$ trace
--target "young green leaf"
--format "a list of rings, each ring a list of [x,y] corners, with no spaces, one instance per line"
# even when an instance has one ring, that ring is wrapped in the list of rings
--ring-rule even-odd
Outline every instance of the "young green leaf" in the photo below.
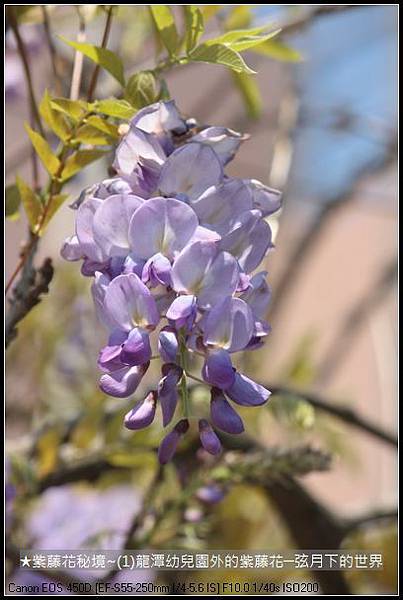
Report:
[[[187,53],[191,52],[195,47],[197,45],[198,41],[204,30],[204,25],[203,16],[201,10],[197,6],[193,5],[184,5],[185,19],[186,30],[185,39],[185,45]]]
[[[179,45],[179,39],[173,15],[170,6],[166,5],[150,5],[149,7],[161,40],[168,51],[170,55],[174,55]]]
[[[223,65],[232,69],[236,72],[242,73],[242,72],[251,74],[256,73],[247,66],[240,54],[223,44],[214,44],[210,45],[206,44],[202,44],[189,54],[189,58],[193,61],[203,62]]]
[[[107,71],[123,86],[125,85],[125,80],[124,75],[123,64],[119,56],[110,50],[89,44],[72,41],[60,36],[63,41],[75,49],[80,52]]]
[[[88,109],[88,104],[81,100],[72,100],[65,98],[51,98],[51,104],[52,108],[66,115],[70,118],[75,122],[79,121],[83,118],[85,114]]]
[[[29,186],[18,176],[16,178],[16,183],[21,200],[23,206],[30,225],[32,231],[34,232],[38,222],[40,216],[42,212],[42,206],[41,202],[39,198]]]
[[[106,152],[102,150],[79,150],[69,157],[66,161],[65,166],[61,175],[61,180],[66,181],[74,175],[81,171],[84,167],[98,159],[106,154]]]
[[[111,98],[104,100],[98,101],[91,105],[92,110],[96,112],[120,119],[127,120],[133,117],[136,111],[130,103],[125,100],[119,100],[115,98]]]
[[[44,220],[41,227],[41,234],[49,223],[52,218],[68,197],[68,194],[59,194],[53,196],[48,207]]]
[[[55,176],[60,168],[60,162],[58,158],[53,154],[52,150],[46,140],[39,134],[30,128],[26,122],[25,124],[25,128],[30,138],[31,142],[44,166],[51,176]]]
[[[92,115],[86,119],[86,123],[110,136],[112,138],[118,139],[119,137],[118,128],[115,124],[107,122],[106,120],[99,117],[100,116]]]
[[[21,201],[20,193],[16,184],[13,184],[6,187],[5,192],[5,213],[7,218],[14,220],[18,218],[19,214],[19,209]]]
[[[277,35],[282,30],[278,29],[261,35],[259,34],[267,27],[265,27],[248,30],[231,31],[216,38],[205,41],[206,45],[212,45],[218,43],[223,44],[235,51],[240,52],[252,48],[261,44]]]
[[[130,104],[138,109],[146,106],[156,101],[157,94],[156,89],[156,83],[154,75],[148,71],[143,71],[135,74],[131,76],[127,83],[125,91],[125,97],[130,103]]]
[[[89,124],[85,124],[80,127],[77,130],[74,137],[74,141],[79,142],[84,144],[99,145],[110,145],[113,143],[113,139],[107,134],[103,132]]]
[[[251,119],[256,119],[260,116],[262,108],[262,100],[258,85],[255,79],[247,73],[239,73],[232,71],[231,75],[232,75],[235,85],[239,91],[244,101],[248,115]]]
[[[39,111],[43,119],[50,128],[61,140],[66,141],[70,135],[70,128],[63,113],[53,108],[51,100],[53,100],[46,89],[39,107]]]
[[[301,62],[303,59],[302,55],[296,50],[278,40],[268,40],[252,48],[253,52],[261,54],[277,60],[288,62]]]

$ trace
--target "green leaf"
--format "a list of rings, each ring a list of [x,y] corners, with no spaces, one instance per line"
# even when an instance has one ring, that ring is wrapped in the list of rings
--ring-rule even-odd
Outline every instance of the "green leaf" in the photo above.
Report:
[[[32,231],[34,231],[38,222],[38,220],[42,212],[42,206],[41,202],[39,198],[29,186],[18,176],[16,178],[16,183],[21,200]]]
[[[205,44],[214,43],[225,43],[230,44],[232,43],[248,37],[260,35],[263,31],[267,30],[268,26],[260,26],[260,27],[245,29],[237,29],[229,31],[217,37],[212,39],[206,40]]]
[[[45,139],[38,133],[31,129],[27,123],[25,123],[25,128],[30,138],[32,144],[35,150],[49,174],[53,176],[57,174],[60,167],[60,162],[58,158],[54,155],[51,148]]]
[[[16,184],[13,184],[6,187],[5,194],[5,211],[6,217],[12,220],[16,220],[19,215],[19,208],[21,201],[20,193]]]
[[[44,230],[52,218],[68,197],[68,194],[59,194],[53,196],[49,206],[47,210],[46,215],[42,224],[41,229],[42,234]]]
[[[123,64],[120,58],[115,53],[108,49],[85,43],[81,43],[69,40],[60,35],[60,37],[63,41],[75,49],[80,52],[107,71],[123,86],[125,85],[125,80],[124,75]]]
[[[61,181],[65,181],[83,169],[84,167],[98,159],[106,154],[106,152],[102,150],[79,150],[69,157],[66,161],[66,163],[61,176]]]
[[[142,108],[156,101],[157,94],[156,87],[156,81],[154,75],[148,71],[143,71],[135,74],[131,76],[127,83],[125,91],[125,98],[137,109]]]
[[[239,73],[243,72],[251,74],[256,73],[248,67],[239,53],[222,44],[214,44],[210,45],[206,44],[202,44],[189,54],[189,58],[193,61],[197,61],[223,65],[228,67]]]
[[[86,119],[86,123],[99,130],[107,134],[112,138],[119,139],[118,127],[114,124],[110,123],[96,115],[92,115]]]
[[[72,100],[65,98],[52,98],[51,103],[52,108],[59,111],[63,113],[76,122],[80,121],[84,116],[88,108],[88,104],[81,100]]]
[[[177,31],[171,8],[166,5],[150,5],[149,7],[161,40],[168,51],[170,55],[174,55],[179,45],[179,40]]]
[[[78,128],[74,137],[74,141],[79,142],[84,144],[99,145],[110,145],[113,143],[113,139],[109,135],[102,132],[98,129],[89,124],[85,124]]]
[[[247,73],[237,73],[233,71],[231,74],[235,85],[239,91],[244,101],[248,115],[251,119],[256,119],[260,116],[262,108],[262,100],[258,85],[255,79]]]
[[[136,111],[130,103],[125,100],[119,100],[115,98],[108,99],[95,102],[92,106],[92,109],[96,112],[120,119],[127,120],[133,117]]]
[[[44,95],[39,107],[39,111],[43,119],[50,128],[61,140],[66,141],[70,135],[70,128],[63,114],[57,110],[53,108],[51,100],[53,100],[46,89]]]
[[[223,44],[235,51],[239,52],[244,51],[261,44],[277,35],[281,30],[279,29],[269,32],[263,35],[258,35],[267,27],[265,27],[248,30],[244,30],[232,31],[210,40],[205,41],[207,45],[210,45],[218,43]]]
[[[302,55],[296,50],[288,46],[282,42],[277,40],[268,40],[252,48],[253,52],[261,54],[269,57],[275,59],[288,62],[301,62],[303,59]]]
[[[189,53],[197,45],[198,41],[204,30],[204,25],[203,16],[201,10],[197,6],[193,5],[184,5],[185,19],[186,31],[185,38],[185,42],[186,52]]]

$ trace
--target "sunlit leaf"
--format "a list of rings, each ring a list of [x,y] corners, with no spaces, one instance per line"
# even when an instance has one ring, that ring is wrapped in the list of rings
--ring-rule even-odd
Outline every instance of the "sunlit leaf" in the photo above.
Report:
[[[97,145],[109,145],[113,143],[113,139],[107,134],[103,132],[89,124],[85,124],[78,128],[73,140],[84,144]]]
[[[61,180],[65,181],[73,176],[83,169],[84,167],[100,158],[105,155],[105,151],[101,150],[79,150],[69,157],[66,161],[66,163],[61,176]]]
[[[167,5],[150,5],[149,7],[161,40],[171,56],[174,54],[178,47],[179,41],[178,35],[171,7]]]
[[[118,132],[118,128],[115,124],[107,122],[106,120],[99,117],[100,116],[92,115],[86,119],[86,123],[99,130],[107,134],[112,138],[118,138],[119,136]]]
[[[150,71],[143,71],[135,74],[131,76],[127,83],[125,91],[125,97],[135,108],[142,108],[156,101],[157,94],[155,77]]]
[[[43,477],[54,471],[58,461],[58,451],[60,439],[60,432],[56,429],[50,429],[41,436],[37,442],[38,468],[38,476]]]
[[[252,48],[252,51],[269,57],[278,60],[289,62],[301,62],[303,59],[302,55],[296,50],[287,45],[280,41],[276,40],[268,40]]]
[[[29,125],[25,122],[25,128],[30,138],[31,142],[35,149],[35,150],[42,162],[47,171],[53,176],[57,174],[60,167],[60,162],[58,158],[53,154],[52,150],[46,140],[38,133],[31,129]]]
[[[16,220],[19,216],[19,209],[21,201],[20,193],[16,184],[13,184],[6,187],[5,192],[5,211],[6,217],[12,220]]]
[[[50,221],[68,197],[68,194],[60,194],[56,195],[53,195],[48,207],[46,214],[41,227],[41,234],[44,230],[46,228]]]
[[[216,44],[210,45],[206,44],[202,44],[189,54],[190,59],[193,61],[203,62],[224,65],[232,69],[237,72],[241,72],[253,74],[255,72],[247,66],[242,57],[239,53],[222,44]]]
[[[136,111],[130,103],[125,100],[119,100],[115,98],[111,98],[104,100],[98,101],[93,104],[93,110],[100,113],[113,117],[128,120],[133,117]]]
[[[249,117],[253,119],[256,119],[260,116],[262,108],[262,100],[258,85],[255,79],[248,74],[244,73],[231,72],[234,82],[242,97]]]
[[[39,198],[35,193],[18,175],[16,178],[16,183],[21,200],[23,206],[30,225],[32,231],[34,231],[37,224],[42,211],[42,206],[41,202]]]
[[[188,53],[197,45],[198,41],[204,30],[204,25],[202,12],[197,6],[193,5],[184,5],[185,17],[186,32],[185,37],[185,46]]]
[[[61,140],[66,141],[70,135],[70,128],[65,118],[64,114],[52,107],[51,97],[46,89],[39,107],[39,111],[43,119],[49,127]]]
[[[85,43],[81,43],[69,40],[60,35],[60,37],[63,41],[75,49],[80,52],[107,71],[124,87],[125,83],[123,64],[119,56],[115,53],[108,49]]]
[[[85,113],[88,109],[88,104],[81,100],[72,100],[65,98],[51,98],[51,104],[52,108],[61,112],[65,114],[73,120],[73,121],[78,122],[84,117]]]

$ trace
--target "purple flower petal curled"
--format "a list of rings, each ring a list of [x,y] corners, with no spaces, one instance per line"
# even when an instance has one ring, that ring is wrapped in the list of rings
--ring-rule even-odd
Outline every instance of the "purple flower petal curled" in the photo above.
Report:
[[[143,365],[131,367],[124,367],[111,373],[102,375],[100,379],[100,389],[105,393],[111,396],[122,398],[128,397],[135,392],[149,366],[149,362]]]
[[[166,316],[170,322],[174,323],[177,330],[181,329],[182,327],[186,327],[187,331],[191,329],[195,320],[197,313],[197,304],[196,297],[192,295],[183,295],[176,298],[167,310]]]
[[[134,328],[129,334],[126,341],[123,343],[121,355],[121,359],[123,363],[132,366],[144,364],[150,360],[152,354],[149,336],[148,332],[140,328]]]
[[[130,220],[135,211],[142,205],[144,201],[135,195],[123,194],[109,196],[101,205],[95,213],[93,223],[93,233],[95,241],[107,256],[127,256],[130,250],[130,246],[128,234]]]
[[[159,253],[171,258],[184,247],[193,235],[198,225],[198,219],[191,207],[176,199],[157,197],[146,201],[134,214],[130,222],[129,233],[132,252],[137,256],[146,260]]]
[[[281,192],[275,189],[267,187],[257,180],[255,179],[243,180],[250,190],[252,194],[254,207],[260,210],[264,217],[269,216],[281,208],[282,200],[282,196]]]
[[[150,258],[144,265],[141,278],[144,283],[149,283],[150,287],[155,287],[158,285],[162,285],[167,287],[171,285],[171,264],[168,258],[159,253]]]
[[[79,241],[76,235],[74,235],[69,237],[65,240],[61,249],[61,255],[65,260],[72,261],[76,261],[83,258],[83,252]]]
[[[151,391],[142,402],[138,403],[133,409],[126,414],[124,422],[126,428],[132,430],[137,430],[142,429],[150,425],[154,419],[156,410],[157,394],[155,391]]]
[[[155,103],[140,110],[130,122],[131,127],[136,127],[148,133],[154,134],[165,151],[168,155],[174,148],[171,138],[171,131],[177,135],[186,133],[187,127],[185,122],[180,115],[174,101]]]
[[[107,258],[107,256],[97,244],[94,239],[93,228],[94,217],[103,202],[94,198],[90,198],[83,203],[78,209],[76,219],[76,235],[83,255],[92,261],[100,263],[104,262]]]
[[[199,430],[200,440],[203,447],[206,451],[213,455],[219,454],[222,448],[221,443],[217,435],[212,428],[208,421],[204,419],[199,419]]]
[[[179,346],[177,335],[174,327],[167,326],[160,330],[158,342],[158,348],[160,355],[162,359],[165,363],[175,363],[177,359],[177,355]]]
[[[223,297],[231,295],[237,287],[239,276],[239,268],[235,259],[228,253],[219,251],[215,242],[195,242],[185,247],[175,260],[172,270],[172,280],[173,288],[179,293],[192,294],[196,296],[201,307],[208,307],[215,303]]]
[[[264,319],[267,312],[271,296],[271,290],[266,281],[267,271],[263,271],[255,274],[250,280],[250,287],[243,293],[241,297],[251,308],[256,319]]]
[[[196,142],[200,142],[208,145],[213,148],[223,166],[225,166],[235,155],[242,141],[243,141],[249,137],[224,127],[208,127],[199,133],[193,136],[192,140]]]
[[[271,394],[271,392],[264,387],[245,376],[239,373],[236,373],[234,382],[232,386],[226,390],[226,394],[236,403],[243,406],[258,406],[263,404],[267,401]]]
[[[158,456],[160,464],[165,464],[171,460],[175,453],[180,440],[187,431],[189,427],[189,423],[187,419],[182,419],[177,423],[172,431],[165,436],[160,445],[158,451]]]
[[[217,350],[208,354],[202,369],[203,379],[212,386],[225,390],[233,384],[235,380],[235,373],[231,361],[231,359],[227,351],[223,350]]]
[[[158,396],[161,406],[163,417],[163,425],[164,427],[170,423],[174,415],[178,400],[178,394],[177,385],[181,378],[183,372],[181,368],[174,364],[165,364],[163,367],[163,372],[164,376],[160,381],[158,387]]]
[[[214,151],[208,145],[193,142],[184,145],[175,150],[168,158],[162,168],[158,188],[164,195],[173,197],[178,196],[188,198],[196,198],[202,194],[208,187],[215,185],[221,182],[223,175],[222,167],[218,158]]]
[[[213,388],[211,394],[211,402],[210,406],[211,416],[211,420],[214,426],[229,434],[241,434],[244,430],[243,422],[240,417],[226,399],[223,393],[218,388]]]
[[[154,136],[137,128],[132,128],[123,138],[116,150],[115,159],[113,165],[119,175],[124,177],[131,176],[139,166],[145,166],[158,172],[167,157],[158,141]]]
[[[109,316],[115,323],[116,327],[123,330],[130,331],[135,327],[141,327],[147,329],[152,329],[159,323],[159,316],[155,302],[155,300],[150,291],[139,278],[136,274],[132,273],[125,275],[121,275],[112,280],[105,293],[104,306]]]
[[[253,334],[254,330],[254,321],[251,309],[244,301],[239,298],[228,297],[213,306],[205,318],[203,319],[204,343],[209,346],[213,346],[222,348],[230,352],[235,352],[244,349],[247,345]]]

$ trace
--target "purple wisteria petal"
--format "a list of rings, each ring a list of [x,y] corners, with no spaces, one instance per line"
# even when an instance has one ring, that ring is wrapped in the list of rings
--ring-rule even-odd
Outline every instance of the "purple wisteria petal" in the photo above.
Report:
[[[113,195],[105,199],[94,215],[93,226],[93,230],[94,240],[107,256],[126,256],[130,251],[130,246],[128,234],[130,220],[135,211],[143,204],[144,200],[134,195],[122,194],[120,195]]]
[[[61,249],[61,255],[65,260],[72,261],[76,261],[83,258],[83,252],[79,241],[76,235],[74,235],[69,237],[65,240]]]
[[[197,313],[197,301],[195,296],[191,295],[183,295],[176,298],[167,311],[166,316],[170,322],[174,323],[177,330],[183,327],[185,327],[190,330],[195,320]]]
[[[176,363],[179,346],[176,330],[174,327],[166,326],[161,330],[159,334],[158,345],[158,350],[160,355],[162,359],[165,363]]]
[[[213,306],[203,321],[204,343],[209,346],[219,347],[230,352],[236,352],[245,348],[254,333],[254,319],[250,307],[242,299],[236,298],[228,297]]]
[[[130,430],[137,430],[142,429],[150,425],[154,419],[156,410],[157,394],[155,391],[151,391],[142,402],[138,403],[133,409],[126,414],[124,421],[125,427]]]
[[[94,216],[96,212],[102,204],[103,202],[94,198],[90,198],[83,203],[77,211],[76,224],[76,235],[82,251],[83,255],[93,261],[101,263],[105,261],[107,257],[100,247],[95,243],[93,232],[93,226]]]
[[[168,258],[166,258],[163,254],[159,253],[150,258],[145,264],[142,271],[142,281],[149,284],[152,288],[158,285],[171,286],[171,264]]]
[[[246,244],[250,244],[250,235],[254,228],[261,218],[261,212],[257,210],[249,210],[241,213],[234,223],[230,231],[225,234],[222,238],[219,245],[221,249],[229,252],[236,257],[241,253]]]
[[[212,242],[196,242],[185,247],[175,260],[172,270],[172,281],[173,287],[176,292],[197,295],[199,306],[207,307],[215,303],[221,298],[232,294],[237,287],[239,276],[239,269],[235,259],[228,253],[219,251],[216,244]]]
[[[132,251],[135,255],[147,259],[161,252],[164,256],[172,257],[186,245],[194,233],[198,225],[197,216],[191,208],[182,202],[173,198],[156,197],[147,201],[135,212],[131,220],[129,231]]]
[[[160,445],[158,451],[158,456],[160,464],[165,464],[170,461],[173,457],[176,451],[179,442],[183,436],[187,431],[189,427],[189,423],[187,419],[182,419],[177,423],[172,431],[165,436]]]
[[[243,432],[244,428],[242,420],[226,399],[224,395],[220,390],[213,388],[211,394],[211,405],[210,403],[211,420],[214,426],[227,433],[234,434],[239,434]]]
[[[125,367],[107,374],[102,375],[100,379],[100,389],[105,393],[113,397],[124,398],[128,397],[135,392],[148,368],[149,363],[143,364],[145,365],[130,367]]]
[[[178,394],[177,385],[181,378],[183,373],[182,369],[178,366],[172,363],[163,365],[163,372],[164,376],[160,381],[158,387],[158,396],[161,406],[163,418],[163,427],[167,426],[171,421],[174,415],[178,400]]]
[[[156,103],[146,107],[139,111],[131,121],[131,127],[136,127],[148,133],[154,134],[166,152],[170,153],[174,148],[170,133],[172,132],[178,136],[187,132],[187,127],[185,122],[180,115],[174,101]]]
[[[221,501],[225,496],[227,492],[220,486],[215,484],[208,484],[208,485],[200,487],[196,493],[196,497],[201,501],[207,504],[215,504]]]
[[[234,384],[230,388],[226,390],[226,394],[236,403],[243,406],[258,406],[263,404],[267,401],[271,394],[271,392],[264,387],[242,374],[236,372]]]
[[[184,145],[175,150],[168,158],[162,168],[158,188],[163,195],[173,197],[177,196],[185,198],[196,198],[202,194],[208,187],[219,184],[223,177],[223,172],[219,159],[213,150],[207,145],[192,142]]]
[[[91,291],[97,317],[100,322],[106,327],[111,330],[115,327],[115,321],[111,319],[108,313],[105,309],[104,303],[105,295],[108,286],[110,282],[110,278],[105,274],[100,272],[96,272],[95,275],[94,281],[91,287]]]
[[[189,241],[189,244],[199,241],[203,241],[216,242],[220,241],[221,237],[218,233],[212,230],[202,226],[198,226],[195,231],[192,237]]]
[[[192,140],[196,142],[200,142],[208,145],[213,148],[223,166],[225,166],[235,155],[242,141],[246,140],[249,136],[244,135],[224,127],[208,127],[199,133],[193,136]]]
[[[93,191],[92,195],[96,198],[105,200],[107,198],[112,195],[131,194],[137,195],[137,191],[133,188],[129,180],[123,177],[113,177],[115,178],[110,178],[103,181],[99,184],[93,187]]]
[[[208,421],[204,419],[199,419],[199,430],[200,440],[203,447],[206,451],[213,455],[219,454],[222,448],[221,443],[217,435],[212,428]]]
[[[254,207],[260,210],[264,217],[269,216],[281,208],[282,202],[282,195],[280,191],[266,186],[257,180],[251,179],[247,180],[244,180],[248,186],[252,194]]]
[[[226,350],[218,350],[213,352],[209,352],[202,369],[203,379],[212,386],[217,387],[224,390],[232,386],[235,380],[235,371],[232,365],[231,358]]]
[[[152,354],[149,336],[148,332],[140,328],[134,328],[129,334],[127,339],[124,343],[122,348],[121,357],[122,362],[132,366],[144,364],[150,360]]]
[[[251,308],[256,319],[264,319],[267,312],[271,296],[271,290],[266,281],[267,271],[263,271],[255,274],[250,280],[250,287],[240,296]]]
[[[137,275],[140,279],[142,277],[143,269],[145,264],[145,260],[137,257],[132,254],[130,254],[125,258],[122,270],[122,274],[126,274],[133,273]]]
[[[191,201],[191,205],[198,217],[201,224],[211,228],[222,236],[232,228],[234,222],[242,212],[253,209],[252,195],[248,187],[241,179],[229,178],[218,185],[210,187],[199,197]]]
[[[126,331],[130,331],[135,327],[139,327],[147,329],[153,329],[158,324],[159,316],[154,298],[149,290],[136,274],[128,274],[126,275],[121,275],[112,280],[107,289],[105,294],[104,305],[109,317],[114,321],[116,327]]]
[[[122,176],[131,176],[139,166],[145,166],[158,172],[166,158],[165,152],[155,137],[137,128],[132,128],[123,138],[116,150],[115,159],[113,165],[118,174]]]
[[[257,268],[268,251],[273,247],[272,242],[272,236],[270,226],[263,220],[259,220],[247,236],[244,236],[234,251],[234,254],[238,260],[239,265],[246,273],[250,273]]]

